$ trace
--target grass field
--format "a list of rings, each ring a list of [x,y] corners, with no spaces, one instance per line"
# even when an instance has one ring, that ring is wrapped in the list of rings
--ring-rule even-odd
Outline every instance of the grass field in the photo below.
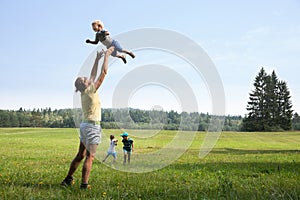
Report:
[[[106,165],[95,159],[90,179],[91,190],[79,190],[81,175],[81,166],[75,174],[75,184],[69,188],[60,187],[60,183],[66,175],[69,165],[78,148],[78,135],[75,129],[3,128],[0,132],[0,199],[143,199],[284,199],[300,199],[300,132],[251,133],[229,132],[222,133],[214,149],[203,159],[198,158],[199,148],[206,133],[200,132],[196,133],[196,137],[188,150],[177,160],[171,164],[161,169],[146,173],[130,173],[112,169],[110,158]],[[128,169],[135,164],[135,155],[154,151],[164,146],[174,136],[175,132],[169,131],[165,131],[154,136],[152,140],[144,140],[137,138],[133,138],[135,142],[135,152],[132,156],[132,162]],[[121,143],[118,147],[118,165],[122,164]],[[120,130],[104,130],[104,134],[114,134],[119,135]],[[100,157],[104,157],[106,151],[100,152]]]

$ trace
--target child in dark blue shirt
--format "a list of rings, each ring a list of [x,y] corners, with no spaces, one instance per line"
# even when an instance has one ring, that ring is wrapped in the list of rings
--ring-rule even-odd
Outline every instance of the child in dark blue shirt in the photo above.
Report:
[[[121,134],[123,146],[124,158],[124,162],[122,163],[126,164],[126,161],[128,155],[128,164],[130,164],[131,152],[133,152],[133,141],[132,139],[128,137],[128,133],[126,132],[124,132]]]

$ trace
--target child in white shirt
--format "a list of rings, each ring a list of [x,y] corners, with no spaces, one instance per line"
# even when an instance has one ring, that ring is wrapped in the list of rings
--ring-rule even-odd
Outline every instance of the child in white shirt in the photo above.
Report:
[[[110,145],[108,149],[107,154],[103,161],[104,162],[105,162],[107,158],[111,155],[112,155],[114,159],[113,162],[114,164],[116,161],[117,155],[116,148],[118,140],[115,139],[114,135],[110,135]]]

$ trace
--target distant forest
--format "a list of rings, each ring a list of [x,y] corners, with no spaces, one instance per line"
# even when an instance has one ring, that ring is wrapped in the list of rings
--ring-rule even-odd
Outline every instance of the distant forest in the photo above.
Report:
[[[137,109],[102,109],[102,119],[101,126],[105,129],[117,129],[121,127],[129,129],[154,129],[175,130],[179,129],[193,131],[207,131],[211,120],[214,116],[210,115],[207,113],[189,113],[185,112],[179,113],[175,111],[158,111],[154,110],[150,111]],[[82,114],[80,109],[56,109],[52,110],[52,108],[27,110],[21,108],[18,110],[0,110],[0,127],[38,127],[61,128],[74,128],[76,124],[80,122]],[[220,122],[224,122],[223,131],[241,131],[243,126],[243,117],[239,116],[222,116]],[[300,117],[296,112],[292,119],[292,126],[291,130],[300,130]]]

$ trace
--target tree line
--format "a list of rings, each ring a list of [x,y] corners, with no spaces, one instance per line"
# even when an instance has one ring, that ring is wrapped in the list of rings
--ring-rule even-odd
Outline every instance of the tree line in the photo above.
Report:
[[[51,110],[51,108],[41,109],[26,110],[22,108],[18,109],[20,110],[0,110],[0,127],[38,127],[61,128],[68,128],[75,127],[73,118],[72,109],[69,109]]]
[[[153,129],[176,130],[180,129],[185,130],[195,130],[204,131],[208,129],[212,116],[207,113],[189,113],[185,112],[179,113],[175,111],[158,111],[154,110],[150,111],[130,108],[131,109],[102,109],[102,114],[101,127],[107,129],[125,128],[136,129]],[[81,109],[58,109],[52,110],[51,108],[27,110],[22,108],[18,110],[0,110],[0,127],[37,127],[60,128],[74,128],[80,123],[82,116]],[[242,120],[242,116],[226,116],[224,120],[224,129],[230,131],[238,131]],[[183,120],[188,123],[182,123]]]
[[[154,110],[150,111],[137,109],[102,109],[102,118],[101,127],[107,129],[117,129],[121,127],[129,129],[153,129],[176,130],[180,129],[194,131],[207,131],[212,124],[210,123],[213,116],[206,113],[189,113],[185,112],[179,113],[175,111],[158,111]],[[75,128],[76,121],[81,122],[82,114],[80,109],[56,109],[52,110],[52,108],[27,110],[21,108],[18,110],[0,110],[0,127],[37,127],[60,128]],[[231,116],[229,115],[222,118],[223,126],[223,131],[241,131],[244,126],[243,123],[244,118],[240,116]],[[296,113],[295,113],[292,120],[292,130],[300,130],[300,116]],[[182,123],[183,119],[189,123]]]

